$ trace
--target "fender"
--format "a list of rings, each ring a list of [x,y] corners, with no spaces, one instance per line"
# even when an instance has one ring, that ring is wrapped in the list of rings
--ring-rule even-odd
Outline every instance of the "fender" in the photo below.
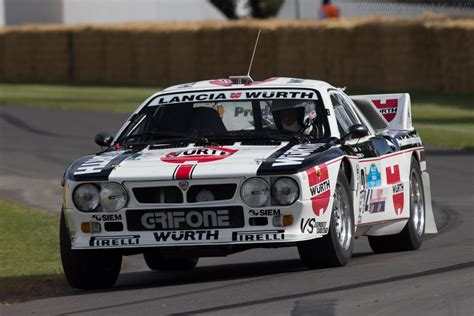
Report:
[[[425,208],[425,234],[435,234],[438,232],[434,216],[432,205],[431,195],[430,180],[430,176],[428,172],[424,171],[422,174],[422,179],[424,192]]]

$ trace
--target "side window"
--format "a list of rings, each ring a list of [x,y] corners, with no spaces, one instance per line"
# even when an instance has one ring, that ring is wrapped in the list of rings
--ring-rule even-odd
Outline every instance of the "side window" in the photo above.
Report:
[[[330,96],[334,109],[339,129],[339,132],[343,135],[348,133],[351,126],[355,124],[359,124],[360,122],[356,115],[350,107],[350,106],[347,102],[343,97],[343,96],[337,93],[332,93]]]

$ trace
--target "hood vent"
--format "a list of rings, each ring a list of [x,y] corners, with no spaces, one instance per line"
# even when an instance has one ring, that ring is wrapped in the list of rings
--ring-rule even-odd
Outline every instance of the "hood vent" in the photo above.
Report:
[[[195,145],[197,147],[203,147],[219,145],[220,146],[233,146],[235,142],[231,140],[212,140],[208,142],[196,142]]]
[[[174,148],[181,148],[186,147],[190,144],[188,143],[177,143],[175,144],[162,144],[150,145],[149,149],[152,150],[156,150]]]
[[[241,142],[241,145],[246,146],[276,146],[281,145],[281,141],[267,140],[247,140]]]

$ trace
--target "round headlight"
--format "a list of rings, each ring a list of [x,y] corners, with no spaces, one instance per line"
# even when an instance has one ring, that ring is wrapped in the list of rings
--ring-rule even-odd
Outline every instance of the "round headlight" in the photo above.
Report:
[[[280,205],[290,205],[294,203],[297,199],[299,195],[299,189],[297,184],[295,180],[285,177],[283,177],[276,180],[273,184],[271,190],[271,194],[274,201]]]
[[[79,186],[74,190],[73,197],[73,201],[75,205],[78,209],[82,211],[87,212],[93,211],[98,208],[100,202],[100,198],[99,189],[95,185],[91,184],[84,184]]]
[[[121,209],[126,205],[127,201],[127,194],[124,188],[120,185],[116,183],[108,183],[103,185],[100,193],[100,199],[103,210],[107,212],[113,212],[117,211]]]
[[[267,202],[269,198],[270,192],[268,185],[263,179],[257,178],[250,178],[244,182],[241,188],[241,197],[246,204],[252,207],[259,207],[264,206]]]

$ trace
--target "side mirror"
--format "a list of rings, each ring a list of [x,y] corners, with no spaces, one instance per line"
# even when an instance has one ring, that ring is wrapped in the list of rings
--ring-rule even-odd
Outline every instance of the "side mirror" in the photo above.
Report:
[[[112,142],[114,137],[111,135],[105,132],[101,132],[97,134],[94,139],[96,144],[102,147],[109,147]]]
[[[354,124],[356,125],[352,125],[349,129],[349,133],[345,135],[342,139],[344,141],[348,139],[349,138],[354,139],[358,139],[369,135],[369,131],[367,127],[365,125],[361,124]]]
[[[361,124],[355,124],[349,128],[349,134],[350,134],[352,138],[356,139],[357,138],[361,138],[369,135],[369,131],[367,127],[365,125]]]

